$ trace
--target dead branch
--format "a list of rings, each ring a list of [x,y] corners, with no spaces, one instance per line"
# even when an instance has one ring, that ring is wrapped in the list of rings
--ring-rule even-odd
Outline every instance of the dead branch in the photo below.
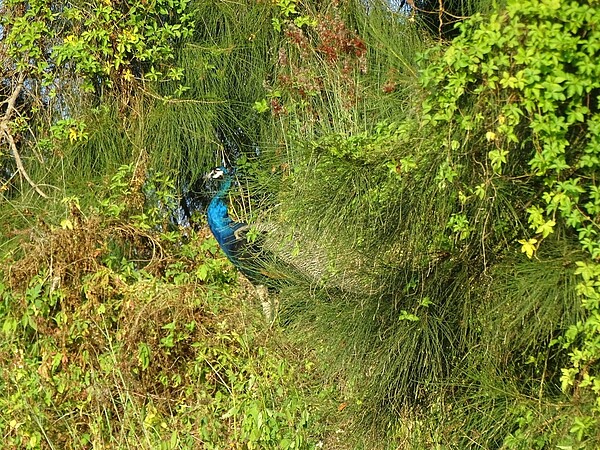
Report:
[[[44,198],[48,198],[47,196],[29,176],[25,169],[9,125],[13,112],[16,111],[15,104],[18,97],[22,89],[25,78],[24,72],[20,72],[17,83],[10,97],[5,102],[7,105],[4,115],[0,121],[0,130],[5,137],[13,154],[19,174],[23,177],[38,194]]]

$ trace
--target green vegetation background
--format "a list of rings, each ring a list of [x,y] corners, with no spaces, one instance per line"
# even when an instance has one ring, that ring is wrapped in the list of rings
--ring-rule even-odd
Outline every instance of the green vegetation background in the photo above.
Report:
[[[425,1],[395,12],[386,2],[218,1],[188,0],[69,2],[12,0],[1,4],[1,255],[0,431],[4,448],[409,449],[575,449],[600,447],[598,359],[600,355],[600,265],[598,169],[600,165],[600,12],[594,1],[526,0],[498,5],[474,2],[441,2],[431,14]],[[174,219],[190,201],[182,192],[210,198],[201,175],[224,160],[236,165],[237,186],[228,198],[233,216],[252,225],[249,236],[258,238],[279,258],[262,262],[265,270],[279,274],[270,291],[250,285],[221,254],[201,215],[191,217],[192,227],[180,227]]]

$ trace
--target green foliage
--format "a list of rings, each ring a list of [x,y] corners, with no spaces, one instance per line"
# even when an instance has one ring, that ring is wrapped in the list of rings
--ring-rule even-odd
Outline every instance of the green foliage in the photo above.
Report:
[[[188,1],[149,3],[141,2],[119,2],[115,4],[110,1],[91,3],[30,2],[23,0],[15,0],[6,3],[8,13],[3,17],[2,26],[6,30],[3,42],[19,71],[31,72],[43,79],[45,84],[53,84],[58,71],[71,70],[73,75],[83,78],[83,90],[98,88],[98,81],[109,86],[126,84],[138,79],[157,80],[163,77],[170,79],[181,79],[180,70],[168,66],[174,59],[173,45],[175,41],[189,36],[194,24],[188,11]]]
[[[278,0],[275,2],[278,9],[278,15],[272,18],[272,24],[275,31],[280,32],[282,31],[282,26],[285,25],[289,26],[292,23],[299,28],[301,28],[306,25],[315,27],[317,25],[317,21],[306,15],[301,15],[297,9],[298,7],[298,0]]]
[[[2,391],[0,422],[4,445],[10,448],[78,448],[84,446],[155,448],[222,448],[232,445],[246,448],[313,449],[321,436],[320,416],[310,391],[322,388],[309,355],[292,357],[290,344],[263,323],[249,293],[236,284],[236,274],[214,240],[188,230],[184,233],[171,231],[164,221],[165,211],[158,214],[148,210],[159,203],[166,208],[171,200],[172,182],[159,173],[147,177],[128,166],[122,167],[110,182],[106,199],[87,211],[80,208],[76,197],[65,201],[71,208],[60,224],[37,230],[42,239],[38,242],[23,238],[20,246],[27,251],[5,256],[1,265],[0,310],[3,338],[0,348]]]
[[[94,5],[85,5],[84,9],[80,7],[66,7],[62,15],[74,25],[61,44],[53,47],[53,56],[58,66],[69,61],[77,74],[83,75],[90,83],[93,76],[100,76],[110,84],[116,81],[113,72],[119,74],[119,83],[130,82],[136,77],[154,81],[164,78],[175,80],[181,79],[181,70],[174,67],[168,68],[167,64],[172,62],[174,58],[173,44],[176,41],[190,36],[194,26],[191,15],[188,11],[189,2],[159,2],[150,5],[139,1],[115,5],[110,2]]]
[[[5,392],[0,425],[12,446],[190,448],[198,447],[291,448],[337,448],[508,448],[594,448],[598,446],[598,313],[599,309],[597,147],[599,94],[597,8],[593,2],[513,1],[490,16],[476,15],[460,26],[460,36],[447,47],[436,46],[425,56],[419,76],[415,54],[427,43],[405,16],[392,14],[385,2],[321,2],[184,2],[174,4],[98,3],[93,10],[77,3],[48,12],[49,4],[33,2],[27,24],[17,13],[2,18],[14,45],[12,70],[25,70],[23,49],[40,61],[23,86],[28,97],[37,89],[58,94],[30,110],[20,105],[7,119],[14,136],[36,136],[18,141],[38,180],[66,182],[61,203],[33,203],[5,228],[25,224],[32,233],[3,233],[6,254],[0,316],[6,339],[0,347]],[[308,390],[321,391],[319,373],[275,330],[260,325],[250,293],[235,284],[236,274],[204,232],[178,231],[168,216],[177,206],[176,189],[202,189],[196,181],[208,166],[236,157],[239,180],[235,213],[254,224],[249,238],[260,243],[259,225],[272,226],[314,276],[288,282],[278,296],[280,321],[295,338],[314,349],[344,398],[337,412],[331,412],[332,391],[309,395]],[[103,190],[88,175],[101,176],[111,167],[117,172],[91,209],[86,198]],[[66,32],[50,43],[43,38],[59,26]],[[80,95],[91,79],[99,96]],[[19,45],[11,33],[17,23],[24,36]],[[67,69],[88,79],[83,83],[68,76]],[[331,423],[339,431],[323,437]],[[61,68],[43,65],[60,59]]]
[[[508,2],[506,9],[488,17],[476,16],[461,25],[462,33],[443,54],[439,54],[424,69],[423,84],[433,93],[423,107],[423,121],[428,125],[449,127],[467,136],[482,169],[480,175],[482,184],[496,186],[506,181],[520,179],[529,183],[537,192],[526,209],[530,234],[518,241],[529,258],[535,257],[546,245],[556,245],[549,237],[560,232],[578,240],[582,251],[587,252],[587,261],[577,261],[576,273],[584,278],[576,288],[587,318],[570,326],[563,336],[554,341],[570,352],[570,364],[562,369],[561,384],[563,391],[572,393],[575,399],[585,399],[581,415],[574,418],[570,431],[576,447],[597,442],[597,361],[600,354],[596,343],[598,310],[595,269],[600,247],[597,237],[598,217],[595,211],[598,165],[594,155],[597,149],[597,123],[600,86],[597,75],[598,65],[591,55],[596,54],[598,38],[597,19],[600,13],[594,2],[527,1],[523,2]],[[508,448],[522,448],[517,445],[507,443]],[[437,50],[429,52],[430,60]]]
[[[506,11],[492,16],[488,22],[477,16],[463,25],[463,33],[444,54],[438,64],[430,64],[424,71],[424,86],[433,88],[433,97],[423,109],[425,123],[450,123],[465,131],[483,132],[492,124],[485,134],[488,144],[481,147],[489,149],[487,163],[493,168],[486,181],[493,182],[507,164],[507,159],[513,159],[511,174],[539,179],[547,189],[541,195],[546,207],[531,210],[529,222],[538,239],[543,240],[552,232],[557,216],[579,233],[582,245],[595,260],[593,199],[596,189],[593,178],[598,166],[589,159],[595,149],[598,81],[594,74],[595,66],[589,59],[589,52],[597,38],[594,26],[597,11],[591,3],[560,4],[553,2],[529,2],[524,4],[509,3]],[[471,114],[469,109],[474,94],[479,97]],[[523,127],[527,127],[530,137],[523,139]]]
[[[46,197],[49,191],[72,173],[70,165],[75,160],[73,173],[97,176],[104,170],[114,170],[118,165],[126,162],[125,134],[132,131],[122,119],[134,115],[138,100],[133,100],[138,93],[152,91],[155,83],[170,81],[177,84],[176,93],[186,90],[181,84],[184,70],[176,66],[176,47],[192,35],[195,25],[187,0],[150,2],[124,1],[73,2],[13,0],[2,3],[0,46],[2,73],[2,103],[7,105],[0,120],[2,143],[6,142],[10,148],[2,168],[6,174],[22,176],[39,195]],[[42,190],[34,180],[45,180],[46,187]],[[12,158],[16,167],[9,163]]]
[[[349,396],[358,398],[362,433],[367,429],[410,435],[426,448],[431,441],[454,448],[548,448],[558,446],[596,445],[592,383],[578,387],[584,373],[592,377],[596,367],[593,348],[572,352],[584,336],[593,344],[594,325],[566,333],[573,339],[550,345],[581,319],[578,261],[593,259],[594,232],[576,224],[597,221],[592,211],[597,168],[576,162],[595,138],[593,116],[597,108],[597,78],[579,71],[595,50],[595,14],[579,14],[579,9],[594,9],[593,3],[555,5],[550,2],[513,2],[490,17],[476,16],[461,27],[461,36],[447,48],[437,47],[425,57],[419,90],[409,50],[404,52],[396,39],[383,42],[376,6],[368,19],[356,13],[340,29],[334,26],[347,10],[333,7],[318,15],[316,28],[288,26],[278,57],[280,68],[268,94],[254,99],[256,117],[263,119],[270,102],[272,116],[283,125],[280,142],[243,166],[254,185],[249,186],[270,208],[264,216],[326,254],[327,275],[318,283],[288,286],[281,297],[281,319],[309,341],[319,343],[335,377],[347,379]],[[551,84],[559,72],[570,73],[574,83],[590,87],[561,96]],[[348,24],[357,24],[357,37],[366,47],[366,65],[358,54],[344,54],[341,43],[352,40]],[[319,27],[325,24],[341,32],[334,41]],[[576,387],[572,392],[560,390],[572,375]],[[399,420],[415,424],[413,434],[398,425]],[[553,162],[540,171],[539,155]],[[538,70],[540,79],[529,77],[528,69]],[[574,37],[570,50],[561,45]],[[410,35],[406,26],[396,36]],[[596,297],[583,299],[593,306]]]

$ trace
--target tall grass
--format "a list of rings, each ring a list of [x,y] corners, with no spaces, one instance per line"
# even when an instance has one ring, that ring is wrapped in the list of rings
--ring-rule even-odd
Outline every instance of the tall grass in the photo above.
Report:
[[[280,177],[280,184],[269,184],[281,191],[272,201],[271,218],[327,250],[330,279],[324,286],[298,283],[283,290],[279,296],[281,320],[309,343],[317,343],[333,378],[345,380],[348,396],[358,403],[356,420],[362,433],[403,434],[405,440],[417,439],[419,448],[427,448],[427,442],[449,443],[457,448],[497,448],[519,439],[531,443],[538,438],[516,436],[529,425],[541,433],[564,432],[560,420],[547,422],[527,418],[536,411],[547,418],[555,404],[564,404],[558,379],[565,355],[549,343],[578,319],[571,236],[560,234],[552,251],[533,262],[518,253],[516,241],[528,228],[525,212],[534,187],[506,177],[478,196],[467,187],[480,185],[485,179],[477,138],[464,145],[463,135],[448,136],[448,129],[423,126],[419,114],[421,100],[426,93],[419,87],[416,53],[428,44],[410,22],[386,13],[384,5],[374,6],[368,15],[354,5],[342,13],[358,30],[368,49],[368,71],[354,71],[350,83],[341,87],[345,74],[341,67],[329,64],[318,51],[304,55],[291,43],[282,43],[288,57],[287,66],[279,69],[282,77],[292,69],[308,71],[321,79],[324,93],[316,98],[295,98],[293,90],[284,91],[282,99],[295,113],[278,118],[287,137],[285,152],[266,147],[262,161]],[[402,132],[390,138],[376,126],[382,121],[402,123]],[[530,156],[525,146],[521,155],[510,162],[515,167],[525,164]],[[460,229],[455,220],[463,212],[474,220]],[[402,420],[414,423],[413,432],[397,431]],[[383,137],[376,145],[367,139],[355,140],[360,135]],[[405,169],[400,162],[411,157],[416,167]],[[464,115],[477,110],[478,104],[464,105]],[[561,408],[561,417],[568,416],[568,407]]]

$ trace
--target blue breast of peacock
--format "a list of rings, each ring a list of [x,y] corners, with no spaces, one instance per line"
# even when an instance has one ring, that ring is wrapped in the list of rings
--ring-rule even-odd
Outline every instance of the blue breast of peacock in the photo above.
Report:
[[[229,215],[227,204],[225,200],[228,192],[232,185],[231,174],[223,167],[214,169],[208,176],[213,179],[221,179],[222,183],[220,189],[210,203],[207,209],[207,217],[209,227],[226,256],[236,265],[237,261],[238,253],[242,244],[241,240],[236,235],[236,231],[247,225],[242,222],[235,222]]]

